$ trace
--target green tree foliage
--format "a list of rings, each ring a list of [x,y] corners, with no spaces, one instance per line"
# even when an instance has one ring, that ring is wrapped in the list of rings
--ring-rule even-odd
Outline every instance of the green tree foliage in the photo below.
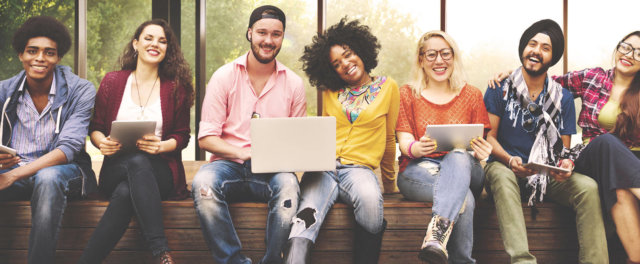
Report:
[[[16,53],[13,49],[11,44],[14,32],[30,17],[38,15],[48,15],[56,18],[66,25],[73,39],[74,33],[74,0],[68,0],[52,1],[46,0],[2,0],[0,3],[0,80],[4,80],[16,74],[23,69]],[[73,47],[63,58],[59,64],[73,66],[74,62],[74,50]]]
[[[257,0],[207,0],[206,43],[206,75],[208,79],[216,69],[248,51],[251,46],[245,37],[250,13],[255,7],[266,4],[270,4],[280,7],[288,17],[285,38],[278,60],[293,70],[305,80],[309,115],[316,115],[316,87],[310,87],[299,60],[305,46],[310,43],[317,30],[317,17],[316,2],[312,0],[277,0],[273,1]],[[400,84],[408,82],[410,64],[418,36],[423,32],[416,32],[412,17],[394,8],[388,0],[369,0],[333,1],[328,4],[327,25],[330,26],[346,15],[351,18],[360,19],[372,28],[372,32],[379,38],[382,46],[378,67],[374,70],[374,74],[382,74],[393,77]],[[87,51],[88,78],[97,88],[106,73],[119,69],[117,61],[125,46],[129,44],[133,33],[139,24],[151,18],[151,0],[138,1],[120,0],[90,0],[87,9]],[[44,14],[53,16],[65,23],[73,34],[74,16],[74,0],[55,1],[39,0],[5,0],[0,3],[0,55],[4,63],[0,64],[0,79],[8,78],[23,69],[10,45],[12,33],[29,17],[38,14]],[[182,1],[182,24],[181,39],[183,53],[193,68],[195,63],[195,1]],[[60,63],[73,66],[73,50]]]
[[[130,42],[136,28],[144,21],[151,19],[151,0],[138,1],[120,0],[93,0],[87,2],[87,51],[88,79],[98,88],[101,80],[107,72],[119,70],[120,68],[117,62],[126,45]]]

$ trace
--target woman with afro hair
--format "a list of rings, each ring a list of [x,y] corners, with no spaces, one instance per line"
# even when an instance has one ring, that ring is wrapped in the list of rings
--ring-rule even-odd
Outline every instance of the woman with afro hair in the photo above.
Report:
[[[383,198],[374,169],[381,167],[385,192],[396,192],[394,163],[396,150],[395,139],[395,130],[399,107],[399,93],[397,83],[387,76],[371,76],[370,71],[378,65],[377,57],[380,47],[377,38],[372,35],[368,26],[360,24],[359,20],[349,21],[344,17],[340,22],[314,37],[312,43],[306,47],[302,57],[303,67],[312,84],[322,91],[322,116],[334,116],[337,120],[336,143],[336,171],[310,172],[304,174],[300,183],[301,199],[298,212],[294,218],[292,229],[285,254],[285,263],[309,263],[309,255],[325,217],[332,205],[339,200],[353,207],[356,222],[353,252],[354,263],[377,263],[386,222],[383,218]]]

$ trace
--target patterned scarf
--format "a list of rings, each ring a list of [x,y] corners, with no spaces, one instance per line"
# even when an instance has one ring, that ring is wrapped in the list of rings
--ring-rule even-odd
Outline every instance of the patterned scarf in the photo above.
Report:
[[[373,79],[372,83],[363,85],[363,86],[352,88],[344,88],[339,91],[338,95],[338,99],[342,106],[343,112],[351,123],[355,122],[361,112],[371,104],[377,96],[386,80],[385,76],[380,76]]]
[[[561,114],[562,87],[547,75],[547,91],[540,100],[540,107],[542,107],[542,112],[539,116],[535,117],[535,132],[536,137],[532,146],[529,158],[529,162],[535,162],[552,165],[557,165],[558,157],[563,151],[563,146],[560,133],[555,124],[559,124],[562,129],[563,125]],[[509,113],[509,119],[513,121],[513,126],[515,128],[519,113],[524,115],[530,103],[535,103],[531,101],[526,83],[523,78],[522,71],[522,66],[513,72],[506,80],[507,91],[504,96],[503,100],[508,100],[507,105],[507,110]],[[548,172],[541,172],[527,177],[527,187],[531,193],[528,200],[528,205],[532,207],[535,203],[535,197],[539,195],[539,201],[542,203],[549,177]]]

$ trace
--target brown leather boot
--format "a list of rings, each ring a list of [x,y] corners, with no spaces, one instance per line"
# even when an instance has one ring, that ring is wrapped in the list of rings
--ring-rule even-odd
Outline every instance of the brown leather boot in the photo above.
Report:
[[[448,253],[446,249],[446,245],[451,233],[453,225],[453,221],[437,215],[433,215],[428,227],[419,255],[419,258],[424,261],[431,264],[448,264]]]
[[[175,264],[175,262],[168,251],[165,251],[160,255],[154,258],[154,263],[161,264]]]

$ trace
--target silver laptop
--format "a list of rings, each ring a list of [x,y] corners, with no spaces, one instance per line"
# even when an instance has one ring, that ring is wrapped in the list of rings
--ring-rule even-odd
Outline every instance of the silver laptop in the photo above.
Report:
[[[336,117],[295,117],[293,118],[257,118],[251,120],[251,165],[253,173],[297,172],[310,171],[322,171],[335,170],[336,140]]]

